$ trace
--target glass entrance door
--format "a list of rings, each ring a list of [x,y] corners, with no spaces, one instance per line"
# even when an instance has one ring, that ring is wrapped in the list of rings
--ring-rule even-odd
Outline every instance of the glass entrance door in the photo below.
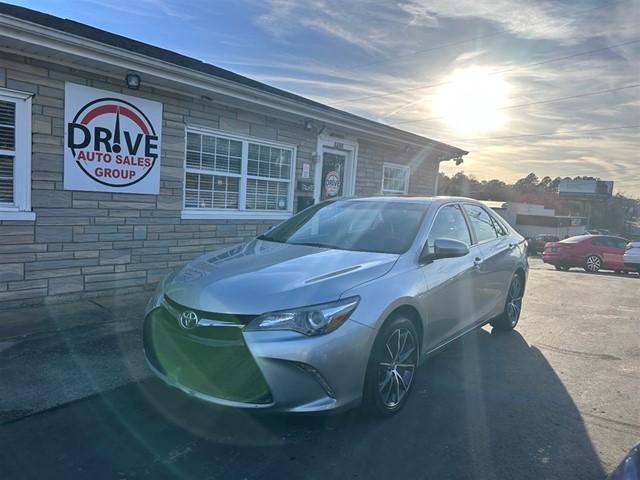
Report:
[[[346,154],[324,152],[322,162],[321,191],[320,200],[324,200],[338,197],[343,195],[346,157]]]

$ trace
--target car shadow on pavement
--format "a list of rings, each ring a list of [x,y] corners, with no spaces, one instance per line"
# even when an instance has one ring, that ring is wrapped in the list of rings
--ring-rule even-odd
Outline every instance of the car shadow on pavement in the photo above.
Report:
[[[518,332],[494,333],[487,327],[462,338],[431,357],[417,372],[414,392],[405,408],[392,418],[371,419],[357,409],[335,416],[273,416],[211,406],[191,398],[153,378],[132,384],[5,425],[0,428],[0,466],[7,478],[99,478],[322,479],[368,478],[453,479],[600,479],[606,477],[578,410],[558,376],[538,349],[529,345]]]

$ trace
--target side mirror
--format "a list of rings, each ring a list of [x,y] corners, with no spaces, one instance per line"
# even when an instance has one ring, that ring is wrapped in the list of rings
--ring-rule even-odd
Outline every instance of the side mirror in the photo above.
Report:
[[[419,259],[420,263],[429,263],[435,260],[445,258],[452,258],[465,256],[469,253],[469,249],[468,245],[461,241],[447,238],[439,238],[434,241],[433,248],[433,252],[429,252],[428,244],[425,245]]]

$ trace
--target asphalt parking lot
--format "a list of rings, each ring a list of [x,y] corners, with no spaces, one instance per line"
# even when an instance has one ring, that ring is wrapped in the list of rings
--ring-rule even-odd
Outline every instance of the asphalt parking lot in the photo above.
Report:
[[[6,312],[0,342],[0,469],[4,478],[103,478],[320,479],[369,478],[454,479],[604,479],[631,447],[640,441],[640,350],[638,297],[640,274],[588,273],[575,269],[568,272],[557,271],[533,257],[521,320],[516,332],[499,334],[486,327],[447,347],[420,368],[413,397],[402,412],[387,420],[371,420],[356,410],[329,417],[270,416],[212,407],[188,398],[151,377],[143,362],[140,344],[140,319],[145,299],[134,296],[75,305],[75,314],[66,306],[52,307],[46,312],[51,320],[30,334],[10,323]],[[35,312],[13,312],[24,316]]]

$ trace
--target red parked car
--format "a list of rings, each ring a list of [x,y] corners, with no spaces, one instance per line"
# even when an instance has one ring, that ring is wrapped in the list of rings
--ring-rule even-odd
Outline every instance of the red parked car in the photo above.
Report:
[[[543,262],[553,265],[558,270],[567,270],[572,267],[582,267],[588,272],[596,272],[602,269],[607,270],[612,270],[620,272],[635,271],[634,267],[624,265],[623,257],[628,240],[623,238],[609,235],[582,235],[568,238],[558,242],[547,243],[542,254]]]

